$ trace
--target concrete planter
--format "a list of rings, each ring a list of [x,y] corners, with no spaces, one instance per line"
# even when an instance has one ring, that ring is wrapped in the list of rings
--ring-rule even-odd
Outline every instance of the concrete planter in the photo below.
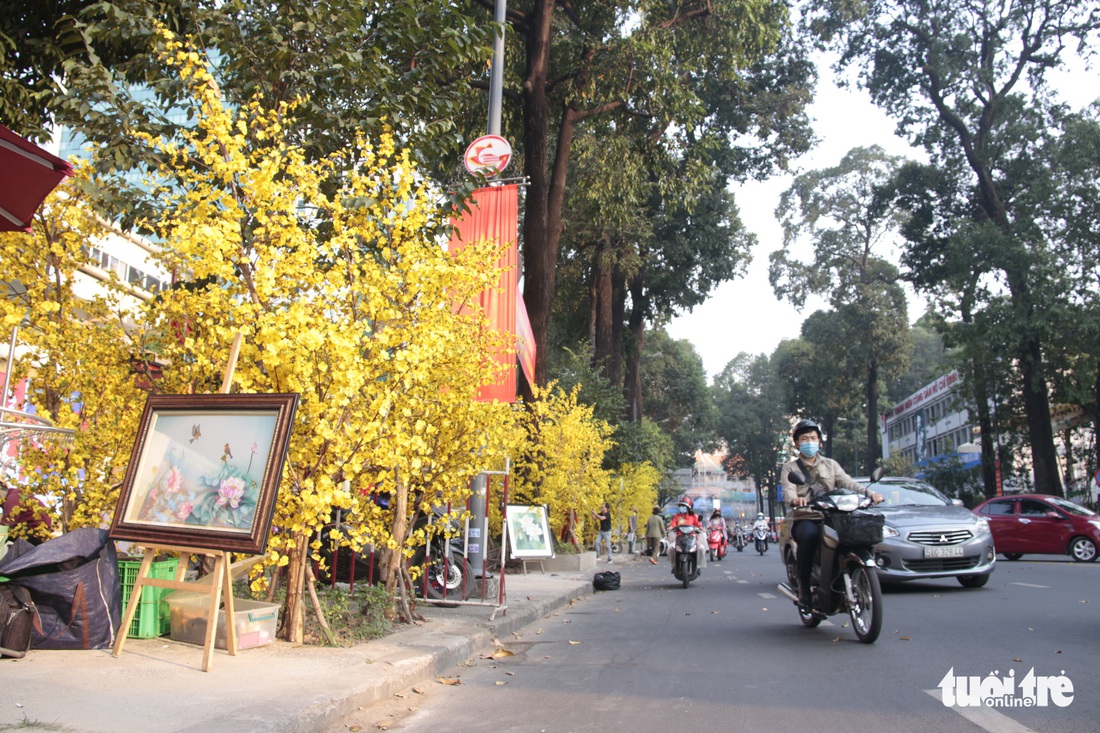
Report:
[[[595,571],[596,563],[596,553],[591,551],[581,553],[557,555],[556,557],[542,560],[543,567],[547,573],[587,573]]]

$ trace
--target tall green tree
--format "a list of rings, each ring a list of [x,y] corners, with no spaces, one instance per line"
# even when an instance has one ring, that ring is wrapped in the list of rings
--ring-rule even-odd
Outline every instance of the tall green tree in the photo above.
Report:
[[[700,357],[688,341],[671,339],[661,328],[652,332],[642,359],[642,372],[643,388],[649,397],[647,411],[650,418],[672,436],[676,466],[680,467],[693,466],[696,450],[711,451],[716,448],[714,431],[717,418],[717,412],[707,385],[706,374]]]
[[[969,170],[975,212],[1000,235],[988,273],[1003,279],[1009,291],[1018,336],[1013,355],[1020,373],[1035,480],[1040,491],[1062,492],[1051,428],[1047,369],[1044,360],[1043,330],[1037,327],[1043,311],[1035,272],[1046,272],[1046,255],[1028,212],[1014,197],[1023,179],[1007,174],[1014,163],[1026,158],[1036,143],[1053,103],[1046,80],[1047,72],[1060,64],[1070,38],[1085,44],[1100,26],[1100,17],[1092,6],[1072,0],[1022,0],[1010,3],[989,3],[978,0],[945,3],[934,0],[874,0],[856,5],[838,0],[813,0],[806,9],[805,25],[824,45],[840,51],[840,68],[854,67],[875,103],[897,119],[899,132],[927,150],[934,164]],[[1022,125],[1033,133],[1020,135]]]
[[[790,422],[783,404],[784,382],[773,360],[762,354],[755,356],[742,352],[727,364],[715,380],[712,390],[719,415],[717,433],[728,451],[725,466],[730,475],[752,477],[758,490],[777,485],[778,468],[787,457],[788,437]]]
[[[158,155],[138,141],[137,131],[170,136],[190,123],[184,111],[186,92],[155,55],[155,28],[164,23],[172,31],[201,39],[211,61],[213,76],[229,105],[239,107],[259,94],[270,108],[294,100],[300,122],[281,131],[281,141],[300,147],[311,161],[339,151],[353,148],[357,133],[373,138],[388,132],[420,163],[433,165],[462,142],[456,113],[469,91],[469,77],[480,73],[490,55],[492,25],[478,22],[455,3],[425,3],[418,0],[324,0],[300,4],[285,0],[166,0],[157,4],[141,0],[116,0],[92,4],[75,19],[88,52],[87,58],[72,58],[63,67],[67,93],[57,113],[58,121],[75,129],[100,153],[95,160],[99,173],[118,173],[102,193],[104,213],[128,226],[157,212],[156,202],[142,186],[132,184],[133,172],[156,168]],[[471,184],[456,180],[452,191],[459,200]]]
[[[603,0],[580,5],[549,0],[528,0],[509,4],[506,42],[510,60],[504,95],[516,108],[505,113],[505,134],[517,142],[527,186],[523,224],[524,294],[537,347],[536,381],[545,380],[550,313],[554,300],[567,185],[573,160],[573,146],[582,127],[602,117],[641,130],[652,144],[674,149],[692,136],[741,155],[756,155],[749,143],[737,152],[723,140],[731,135],[779,136],[788,132],[779,121],[789,116],[781,104],[747,119],[733,115],[733,105],[716,105],[713,101],[723,94],[732,99],[753,85],[745,78],[752,65],[777,48],[788,19],[787,4],[770,0],[694,0],[684,3],[656,3],[633,0]],[[494,4],[489,0],[480,0],[487,10]]]
[[[898,268],[886,260],[906,214],[896,203],[891,183],[902,159],[886,154],[879,146],[852,149],[836,167],[802,173],[781,197],[776,213],[784,226],[784,248],[771,254],[770,279],[777,294],[800,306],[810,292],[826,296],[844,325],[831,345],[835,354],[824,353],[822,358],[835,358],[857,368],[863,379],[863,405],[866,417],[866,455],[870,466],[881,453],[878,424],[880,383],[887,372],[898,373],[906,367],[909,353],[907,307]],[[812,259],[800,260],[791,249],[805,239],[813,245]]]

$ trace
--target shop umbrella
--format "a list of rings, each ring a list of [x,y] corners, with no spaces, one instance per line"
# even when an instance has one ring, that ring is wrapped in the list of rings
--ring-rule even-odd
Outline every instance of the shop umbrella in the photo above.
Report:
[[[0,231],[31,231],[31,220],[47,195],[66,177],[74,175],[70,164],[0,125]]]

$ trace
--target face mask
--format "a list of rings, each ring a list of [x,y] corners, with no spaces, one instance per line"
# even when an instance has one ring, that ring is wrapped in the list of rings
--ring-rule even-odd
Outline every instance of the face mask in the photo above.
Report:
[[[687,507],[682,506],[678,508],[678,512],[681,514],[686,514],[688,510],[687,511]]]
[[[811,458],[815,456],[819,449],[819,443],[815,442],[804,442],[799,444],[799,450],[802,455],[808,458]]]

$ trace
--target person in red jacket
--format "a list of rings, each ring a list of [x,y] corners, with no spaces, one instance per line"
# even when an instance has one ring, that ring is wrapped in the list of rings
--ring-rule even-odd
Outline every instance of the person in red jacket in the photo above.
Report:
[[[669,529],[686,524],[696,526],[702,528],[702,522],[700,517],[694,512],[693,505],[693,501],[688,497],[683,497],[677,504],[677,513],[672,519],[669,525]]]

